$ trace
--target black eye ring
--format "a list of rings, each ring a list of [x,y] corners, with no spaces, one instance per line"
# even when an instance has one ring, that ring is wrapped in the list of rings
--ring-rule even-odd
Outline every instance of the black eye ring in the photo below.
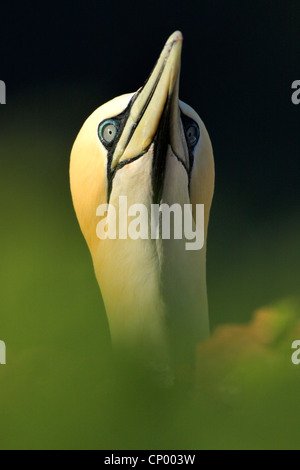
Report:
[[[108,147],[112,145],[116,138],[118,133],[119,129],[118,123],[114,120],[110,119],[108,119],[100,123],[98,130],[98,134],[101,141],[104,146]]]

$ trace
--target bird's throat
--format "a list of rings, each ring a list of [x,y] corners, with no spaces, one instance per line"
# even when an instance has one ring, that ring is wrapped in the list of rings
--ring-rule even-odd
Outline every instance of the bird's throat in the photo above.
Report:
[[[164,240],[159,235],[155,240],[150,237],[133,239],[129,236],[122,238],[100,240],[98,249],[93,255],[96,274],[102,293],[108,317],[112,340],[116,348],[130,351],[131,355],[137,350],[136,357],[143,358],[148,362],[165,364],[171,361],[170,357],[178,356],[184,360],[192,355],[193,348],[199,339],[208,336],[208,326],[205,269],[205,249],[198,252],[187,252],[185,238]],[[120,221],[120,195],[127,196],[127,207],[137,202],[149,209],[150,215],[153,201],[150,175],[153,168],[153,149],[151,154],[146,155],[118,171],[115,177],[110,203],[117,209],[117,220]],[[165,160],[169,180],[162,184],[160,202],[170,205],[176,203],[180,206],[189,203],[188,176],[183,166],[173,154],[169,146]],[[133,178],[139,177],[139,185],[134,193],[128,186],[136,183],[130,179],[131,173]],[[175,184],[178,180],[185,184]]]

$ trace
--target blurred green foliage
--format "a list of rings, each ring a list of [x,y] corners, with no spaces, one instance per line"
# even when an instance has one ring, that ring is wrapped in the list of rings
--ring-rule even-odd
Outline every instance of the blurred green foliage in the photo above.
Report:
[[[76,107],[73,94],[64,90],[50,95],[49,89],[43,94],[16,98],[15,107],[7,108],[0,132],[1,169],[0,175],[1,253],[0,280],[0,338],[7,344],[7,366],[0,366],[0,449],[57,448],[144,449],[265,448],[299,448],[299,368],[290,364],[289,343],[284,344],[284,351],[273,367],[258,358],[228,367],[226,378],[231,393],[209,393],[209,386],[195,390],[159,389],[152,384],[150,378],[129,367],[116,368],[111,357],[108,328],[100,293],[94,277],[91,259],[77,224],[69,192],[68,165],[71,146],[88,110],[93,112],[91,96],[78,90]],[[230,191],[220,194],[217,187],[210,228],[208,265],[210,306],[213,329],[221,324],[249,322],[254,309],[299,294],[299,218],[288,211],[269,213],[263,220],[252,219],[243,205],[231,200]]]

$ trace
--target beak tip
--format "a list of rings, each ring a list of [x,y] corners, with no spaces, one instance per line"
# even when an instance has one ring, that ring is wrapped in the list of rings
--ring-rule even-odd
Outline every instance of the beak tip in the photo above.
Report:
[[[183,36],[182,32],[178,30],[179,31],[175,31],[170,37],[167,42],[167,44],[177,42],[183,41]]]

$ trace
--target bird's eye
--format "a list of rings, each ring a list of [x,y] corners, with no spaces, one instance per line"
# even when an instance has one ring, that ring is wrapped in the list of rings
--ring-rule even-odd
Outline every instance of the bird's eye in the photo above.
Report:
[[[195,123],[191,124],[189,124],[186,128],[186,136],[188,143],[191,147],[196,147],[194,146],[198,143],[200,135],[200,130],[197,124]]]
[[[107,146],[107,145],[111,145],[114,141],[117,135],[118,131],[118,127],[116,122],[112,120],[107,120],[100,124],[99,129],[99,136],[102,143]]]

